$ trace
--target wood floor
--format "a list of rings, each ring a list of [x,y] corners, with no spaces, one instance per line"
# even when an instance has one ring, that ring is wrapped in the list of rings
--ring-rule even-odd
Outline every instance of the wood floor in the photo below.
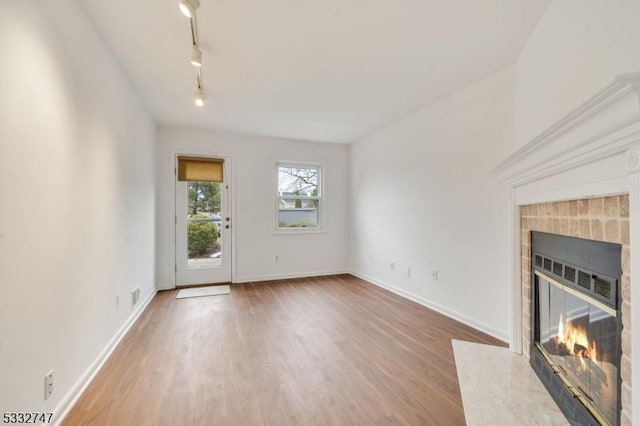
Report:
[[[457,339],[504,346],[502,342],[350,275],[337,276],[233,285],[230,295],[175,300],[176,291],[160,292],[127,335],[65,420],[65,425],[330,425],[464,425],[464,417],[450,339]]]

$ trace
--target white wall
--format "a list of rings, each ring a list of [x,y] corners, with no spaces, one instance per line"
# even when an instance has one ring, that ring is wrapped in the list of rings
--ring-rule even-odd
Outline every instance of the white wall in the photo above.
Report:
[[[508,68],[374,134],[354,144],[351,153],[352,228],[351,233],[352,270],[360,276],[386,286],[506,340],[508,335],[508,290],[507,193],[488,172],[510,148],[512,134],[513,68]],[[431,269],[439,269],[439,281],[432,281]],[[395,271],[390,270],[391,261],[396,262]],[[407,278],[406,267],[411,267],[411,276]]]
[[[41,1],[3,0],[0,4],[0,283],[2,306],[0,310],[0,411],[52,411],[64,398],[131,315],[129,290],[140,285],[143,301],[154,292],[154,125],[132,91],[128,82],[76,2],[71,0]],[[53,397],[44,402],[44,375],[54,369],[55,389]],[[120,291],[121,303],[118,310],[115,305],[115,293]]]
[[[640,26],[637,21],[640,14],[640,2],[636,0],[553,0],[521,53],[516,64],[515,107],[515,129],[517,145],[524,144],[552,125],[614,79],[617,74],[640,71]]]
[[[347,271],[348,213],[348,145],[313,143],[202,130],[166,128],[159,130],[157,214],[157,251],[156,274],[159,288],[174,288],[174,228],[173,224],[174,192],[173,158],[176,153],[193,153],[231,156],[233,169],[232,186],[235,209],[232,213],[235,236],[235,273],[232,281],[241,282],[286,277],[309,276]],[[324,196],[326,233],[283,235],[274,234],[274,198],[275,194],[274,169],[276,161],[290,161],[324,163]],[[274,262],[274,255],[279,255],[279,262]]]

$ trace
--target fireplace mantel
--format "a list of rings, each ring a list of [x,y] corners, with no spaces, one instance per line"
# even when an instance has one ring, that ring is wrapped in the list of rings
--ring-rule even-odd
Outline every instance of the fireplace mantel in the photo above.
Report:
[[[629,193],[631,295],[631,330],[635,331],[632,337],[632,382],[638,390],[640,379],[640,278],[640,72],[617,76],[615,80],[540,135],[517,150],[493,170],[499,181],[509,188],[510,282],[510,347],[514,353],[523,353],[523,316],[521,274],[519,207],[525,205],[598,197]],[[632,423],[640,425],[640,390],[632,391]]]
[[[505,185],[512,187],[522,186],[571,169],[589,164],[610,156],[626,152],[630,148],[637,144],[640,138],[640,72],[618,76],[614,81],[554,125],[520,148],[496,167],[493,171]]]

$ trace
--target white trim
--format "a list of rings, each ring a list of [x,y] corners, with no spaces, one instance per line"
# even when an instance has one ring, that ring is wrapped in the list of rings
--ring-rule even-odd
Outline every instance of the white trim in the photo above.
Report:
[[[305,272],[298,272],[266,275],[262,275],[239,277],[234,280],[233,283],[246,283],[253,282],[270,281],[284,279],[306,278],[319,276],[340,275],[350,273],[346,270],[329,270],[327,271]]]
[[[533,194],[519,194],[515,199],[515,205],[520,206],[574,200],[584,199],[596,197],[605,197],[625,194],[629,192],[628,184],[628,176],[625,177],[593,184],[578,185],[555,190],[549,190],[545,192]]]
[[[159,283],[161,284],[156,284],[155,289],[158,291],[171,290],[176,289],[174,283]]]
[[[520,251],[521,243],[519,215],[519,210],[514,201],[514,190],[511,188],[509,192],[509,242],[510,246],[509,255],[509,264],[512,283],[513,282],[521,283],[521,260]],[[510,348],[513,353],[519,354],[523,354],[523,343],[522,302],[522,286],[510,285],[510,300],[509,311],[511,320],[509,326],[509,340]]]
[[[325,234],[329,232],[325,229],[319,228],[283,228],[276,231],[272,231],[271,234],[275,236],[280,235],[285,235],[292,234],[296,235],[303,234]]]
[[[508,334],[504,332],[475,319],[461,313],[429,300],[415,294],[362,273],[351,271],[351,274],[367,282],[387,290],[404,298],[412,301],[471,327],[485,333],[502,341],[507,342],[509,338]]]
[[[54,413],[52,420],[53,425],[60,425],[83,393],[96,376],[122,340],[153,299],[158,291],[154,289],[144,302],[134,311],[109,341],[105,347],[60,402],[53,411]]]

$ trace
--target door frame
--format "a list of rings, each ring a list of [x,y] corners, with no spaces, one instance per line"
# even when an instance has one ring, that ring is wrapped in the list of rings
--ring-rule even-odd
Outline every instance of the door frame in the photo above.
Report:
[[[236,176],[233,159],[233,155],[214,151],[181,149],[170,151],[170,173],[173,183],[172,187],[173,197],[172,210],[173,224],[172,257],[174,265],[173,272],[173,289],[178,288],[177,283],[177,230],[176,191],[177,169],[177,159],[179,155],[198,157],[224,159],[224,168],[228,168],[228,176],[231,181],[229,185],[228,193],[231,224],[231,283],[236,283],[236,267],[237,263],[236,256],[236,250],[235,207],[235,194],[234,192]]]

